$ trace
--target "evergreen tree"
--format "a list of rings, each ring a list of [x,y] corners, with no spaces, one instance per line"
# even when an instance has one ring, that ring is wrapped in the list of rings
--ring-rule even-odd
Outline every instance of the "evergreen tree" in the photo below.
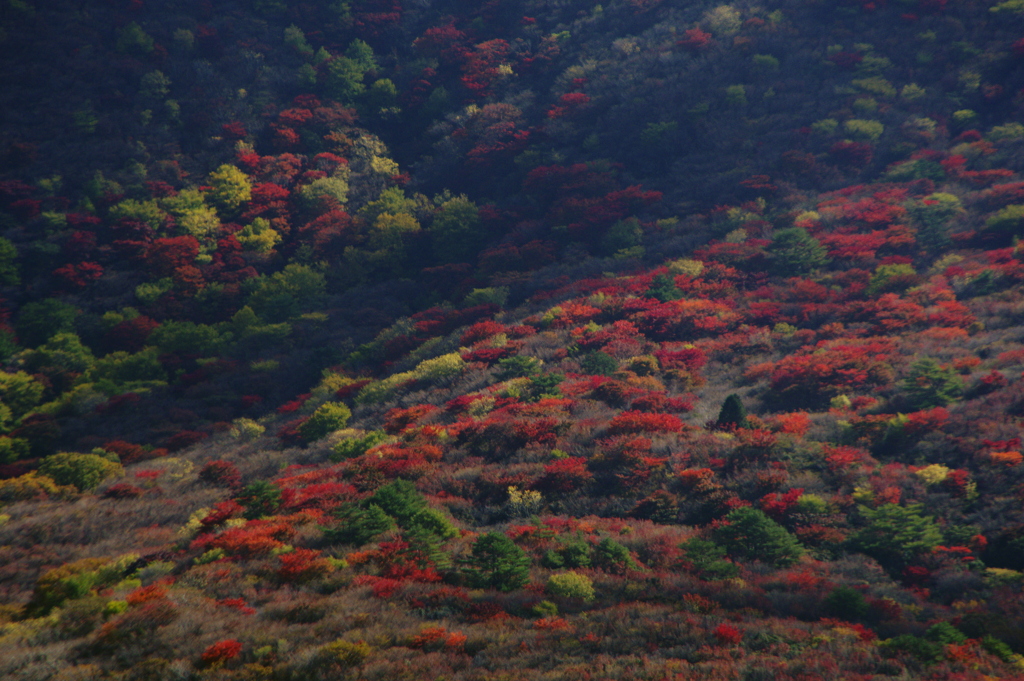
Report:
[[[912,363],[907,377],[902,384],[910,405],[915,411],[946,405],[956,400],[963,393],[963,381],[956,373],[952,366],[942,367],[934,358],[924,357]]]
[[[530,560],[524,551],[513,543],[511,539],[499,532],[491,532],[477,539],[472,548],[472,565],[469,571],[469,579],[475,586],[495,588],[504,591],[511,591],[526,585],[529,581]]]
[[[723,402],[715,425],[720,428],[748,428],[747,413],[739,394],[734,393],[727,396]]]
[[[324,529],[324,534],[330,542],[352,544],[359,546],[363,545],[395,527],[395,521],[377,505],[372,503],[361,509],[357,504],[347,504],[338,509],[335,514],[340,521],[337,526]]]
[[[794,564],[803,554],[803,549],[798,540],[785,529],[761,511],[750,507],[743,507],[732,510],[724,519],[726,523],[714,531],[714,540],[722,544],[733,558],[744,560],[760,560],[778,567],[784,567]]]
[[[244,517],[248,519],[258,519],[275,513],[280,505],[281,491],[275,484],[265,480],[256,480],[245,487],[237,498],[238,503],[245,507]]]
[[[827,264],[828,260],[826,249],[812,236],[804,228],[794,227],[776,231],[771,243],[767,248],[774,273],[783,276],[795,276],[808,273]]]
[[[376,505],[387,514],[397,519],[400,524],[405,525],[416,515],[427,509],[427,503],[415,488],[414,484],[406,480],[399,479],[379,488],[367,501],[367,505]]]
[[[869,523],[849,540],[851,547],[876,559],[885,567],[893,571],[898,571],[919,555],[929,552],[942,541],[942,535],[938,527],[931,518],[920,515],[920,505],[902,507],[895,504],[886,504],[875,509],[860,506],[860,511]]]
[[[586,355],[581,362],[581,367],[585,373],[596,375],[610,376],[618,370],[619,364],[611,355],[602,351],[596,351]]]
[[[677,287],[673,278],[663,274],[655,276],[652,280],[651,285],[646,294],[647,296],[652,297],[662,302],[668,302],[673,300],[677,300],[683,297],[683,292]]]

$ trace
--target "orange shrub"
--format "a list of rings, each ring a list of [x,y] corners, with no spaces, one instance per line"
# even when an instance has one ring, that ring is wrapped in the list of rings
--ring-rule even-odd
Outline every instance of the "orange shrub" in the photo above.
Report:
[[[774,430],[778,432],[800,436],[804,436],[811,426],[811,422],[810,418],[806,412],[792,412],[794,413],[781,414],[774,416],[770,421]]]
[[[160,583],[156,583],[151,585],[138,588],[129,593],[126,597],[126,600],[129,605],[135,606],[166,597],[168,590],[166,586]]]
[[[1015,466],[1024,461],[1024,457],[1020,452],[1014,451],[1007,451],[1003,452],[993,452],[989,453],[988,457],[991,463],[999,465],[1010,466]]]

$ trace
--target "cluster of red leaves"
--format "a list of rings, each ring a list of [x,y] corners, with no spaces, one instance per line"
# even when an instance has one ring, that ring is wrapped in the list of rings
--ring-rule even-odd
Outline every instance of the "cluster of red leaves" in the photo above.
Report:
[[[241,652],[242,648],[242,644],[236,640],[232,639],[225,639],[211,645],[202,653],[201,658],[203,664],[207,666],[217,666],[237,657]]]
[[[243,558],[250,558],[268,555],[275,549],[283,548],[285,544],[295,533],[295,529],[286,523],[261,520],[248,522],[244,527],[230,528],[218,534],[202,534],[191,542],[190,549],[199,552],[203,552],[218,548],[224,550],[228,555]]]

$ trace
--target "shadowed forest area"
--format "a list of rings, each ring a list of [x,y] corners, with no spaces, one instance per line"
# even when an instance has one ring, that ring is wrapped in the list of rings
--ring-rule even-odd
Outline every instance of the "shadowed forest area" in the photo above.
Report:
[[[1024,678],[1024,5],[1023,0],[770,0],[724,4],[707,0],[236,0],[0,0],[0,677],[33,681],[215,681],[397,680],[1018,681]]]

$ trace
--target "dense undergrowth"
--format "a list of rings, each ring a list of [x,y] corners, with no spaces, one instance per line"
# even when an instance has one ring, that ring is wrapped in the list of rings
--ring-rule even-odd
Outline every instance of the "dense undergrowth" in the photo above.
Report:
[[[608,2],[354,2],[36,3],[8,0],[0,13],[3,119],[0,237],[0,675],[29,679],[880,679],[1004,679],[1024,677],[1024,459],[1022,452],[1024,234],[1024,37],[1020,3],[921,1],[716,3],[627,0]]]

